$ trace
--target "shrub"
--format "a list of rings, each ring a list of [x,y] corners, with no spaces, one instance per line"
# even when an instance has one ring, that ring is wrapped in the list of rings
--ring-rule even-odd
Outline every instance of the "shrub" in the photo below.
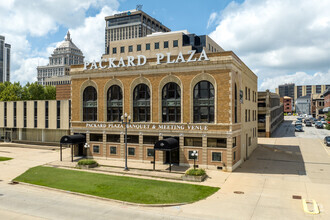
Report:
[[[190,169],[186,171],[186,175],[201,176],[206,174],[205,170],[203,169]]]
[[[79,165],[90,165],[97,164],[97,162],[95,160],[91,159],[83,159],[79,161],[78,164]]]

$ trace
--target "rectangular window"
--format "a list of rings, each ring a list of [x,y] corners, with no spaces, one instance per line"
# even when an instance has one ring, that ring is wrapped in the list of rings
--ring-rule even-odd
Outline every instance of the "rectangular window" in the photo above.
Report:
[[[113,146],[110,146],[110,154],[112,155],[116,155],[117,153],[117,147]]]
[[[128,148],[128,155],[131,156],[135,156],[135,148],[129,147]]]
[[[147,43],[146,46],[146,50],[150,50],[150,43]]]
[[[97,142],[103,142],[103,134],[90,134],[90,141]]]
[[[117,48],[115,47],[113,48],[112,49],[112,53],[115,54],[117,53]]]
[[[178,40],[173,40],[173,47],[178,47]]]
[[[4,127],[8,126],[7,125],[7,102],[4,102]]]
[[[126,47],[122,46],[120,48],[120,53],[124,53],[125,52],[125,48]]]
[[[120,135],[107,134],[106,136],[107,140],[105,141],[109,142],[120,143]]]
[[[185,137],[184,140],[184,146],[202,147],[202,138],[196,137]]]
[[[250,123],[250,114],[251,116],[250,112],[250,108],[248,111],[248,120]]]
[[[34,128],[37,128],[37,114],[38,116],[37,107],[37,101],[34,101]]]
[[[245,122],[247,122],[247,108],[245,111]]]
[[[212,161],[217,162],[221,162],[222,160],[222,153],[220,152],[212,152]]]
[[[225,138],[207,138],[207,147],[225,148],[227,147],[227,139]]]
[[[71,127],[71,100],[69,100],[69,127]]]
[[[164,41],[164,48],[168,48],[168,41]]]
[[[14,102],[14,114],[13,112],[14,116],[14,127],[18,126],[17,125],[17,102]]]
[[[100,153],[99,150],[100,150],[99,147],[100,149],[99,145],[93,145],[93,153]]]
[[[147,150],[147,157],[153,157],[154,155],[154,149],[150,148],[148,149]]]
[[[193,160],[194,158],[197,160],[198,160],[198,156],[197,154],[196,159],[194,155],[193,157],[193,151],[188,151],[188,158],[189,160]],[[198,153],[198,151],[196,152]]]
[[[57,101],[57,128],[60,128],[60,110],[61,112],[60,103],[61,105],[60,101]]]
[[[127,143],[137,143],[138,145],[139,141],[139,136],[137,135],[127,135]]]
[[[48,128],[49,126],[49,102],[47,101],[45,101],[45,128]]]
[[[248,90],[248,98],[250,102],[250,87]]]
[[[154,145],[159,139],[159,137],[157,136],[143,136],[143,144],[150,144]]]
[[[131,44],[128,48],[129,52],[133,52],[133,46]]]
[[[23,115],[24,121],[24,128],[28,127],[27,126],[27,102],[24,102],[24,105],[23,103],[24,107]]]
[[[138,44],[137,47],[137,51],[141,51],[141,44]]]
[[[248,97],[247,96],[247,87],[245,87],[245,99],[246,101]]]
[[[236,158],[236,151],[234,151],[233,155],[233,159],[235,162]]]
[[[233,148],[237,146],[237,140],[235,136],[233,139]]]
[[[155,48],[155,49],[159,49],[159,42],[155,42],[155,46],[154,44]]]

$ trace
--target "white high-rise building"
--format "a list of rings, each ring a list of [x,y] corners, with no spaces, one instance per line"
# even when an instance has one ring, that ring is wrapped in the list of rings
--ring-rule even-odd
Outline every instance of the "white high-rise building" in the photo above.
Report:
[[[70,32],[68,31],[64,41],[55,49],[53,53],[49,59],[49,64],[46,66],[38,66],[37,68],[38,78],[37,76],[38,84],[45,85],[52,85],[71,84],[71,80],[69,75],[70,69],[70,65],[77,64],[82,64],[84,60],[83,54],[79,48],[73,43],[70,36]]]
[[[11,45],[6,43],[5,42],[5,37],[0,35],[0,82],[3,82],[10,81],[10,57]]]

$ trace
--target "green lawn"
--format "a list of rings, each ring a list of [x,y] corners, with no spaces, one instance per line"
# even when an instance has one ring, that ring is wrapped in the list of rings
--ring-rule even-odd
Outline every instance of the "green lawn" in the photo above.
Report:
[[[60,189],[87,194],[108,198],[118,200],[136,203],[149,204],[160,204],[194,202],[205,198],[216,192],[220,188],[180,183],[177,183],[153,180],[142,179],[129,177],[117,176],[101,174],[79,171],[48,167],[39,166],[30,169],[15,179],[15,181],[19,181],[39,185]]]
[[[0,155],[0,161],[4,161],[11,160],[13,158],[5,157],[1,157]]]

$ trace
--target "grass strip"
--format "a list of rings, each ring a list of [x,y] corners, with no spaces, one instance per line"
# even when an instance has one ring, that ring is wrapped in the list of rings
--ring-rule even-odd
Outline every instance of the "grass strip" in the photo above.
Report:
[[[50,167],[38,166],[30,169],[21,175],[14,179],[14,181],[19,181],[37,185],[45,186],[65,190],[118,200],[135,203],[148,204],[159,204],[182,203],[187,203],[197,201],[208,197],[220,189],[220,188],[181,183],[177,183],[154,180],[150,180],[130,177],[101,174],[81,171],[69,170]]]
[[[1,157],[0,155],[0,161],[5,161],[13,159],[14,158],[5,157]]]

